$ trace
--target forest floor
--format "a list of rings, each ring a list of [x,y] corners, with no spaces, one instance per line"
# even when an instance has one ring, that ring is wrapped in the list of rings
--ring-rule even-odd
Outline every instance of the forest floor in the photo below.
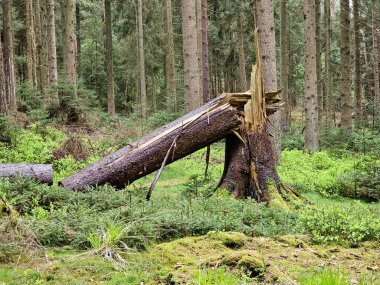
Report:
[[[166,167],[149,203],[144,198],[155,174],[144,177],[120,192],[106,186],[83,193],[66,191],[56,186],[45,186],[20,178],[14,182],[2,181],[0,191],[4,203],[0,205],[0,284],[224,284],[380,284],[380,202],[342,197],[341,192],[361,183],[349,180],[360,165],[379,160],[368,154],[334,154],[324,151],[311,155],[299,150],[285,150],[279,171],[282,181],[296,188],[309,202],[301,201],[288,203],[276,197],[269,205],[257,205],[252,200],[236,201],[224,190],[214,190],[223,169],[223,143],[218,143],[211,148],[210,173],[205,178],[205,149]],[[16,130],[17,138],[11,149],[0,146],[0,162],[52,162],[52,150],[62,147],[67,137],[61,132],[51,127],[42,131],[35,126],[28,130]],[[56,158],[53,163],[56,181],[117,148],[98,136],[96,140],[80,139],[93,152],[83,161],[76,161],[72,156]],[[292,146],[298,142],[296,137],[285,138],[285,143]],[[367,191],[377,197],[377,184]],[[32,140],[25,144],[24,135]]]

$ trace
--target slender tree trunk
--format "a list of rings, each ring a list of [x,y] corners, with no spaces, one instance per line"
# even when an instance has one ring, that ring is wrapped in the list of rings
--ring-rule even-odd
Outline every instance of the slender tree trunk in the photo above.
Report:
[[[379,72],[379,57],[377,24],[379,20],[379,4],[377,0],[372,0],[372,30],[373,52],[373,59],[374,73],[373,71],[374,77],[374,111],[375,109],[374,116],[374,123],[376,127],[380,127],[380,95]]]
[[[140,81],[140,85],[141,107],[141,111],[142,119],[145,123],[146,120],[147,112],[147,100],[146,87],[145,66],[144,40],[142,13],[142,0],[138,0],[138,16],[139,48],[139,59]]]
[[[181,0],[182,20],[183,46],[184,70],[184,79],[185,91],[184,95],[185,107],[186,112],[192,111],[201,105],[200,97],[199,92],[200,79],[199,72],[199,68],[197,58],[197,40],[196,17],[196,9],[195,0]]]
[[[39,41],[39,46],[38,50],[39,58],[40,81],[38,85],[42,95],[46,102],[52,104],[50,95],[48,91],[49,87],[49,49],[48,26],[48,20],[46,0],[36,0],[39,1],[40,7],[39,28],[40,26],[39,38],[38,43]]]
[[[316,30],[315,25],[316,21],[315,8],[315,4],[314,0],[305,0],[304,3],[305,33],[305,96],[306,100],[305,107],[305,114],[306,118],[305,127],[305,145],[308,151],[312,153],[318,151],[319,145],[318,109],[317,87],[316,56],[316,36],[315,38]]]
[[[74,23],[75,19],[75,0],[61,0],[62,29],[62,35],[63,57],[63,74],[65,82],[71,86],[74,98],[77,98],[77,94],[76,85],[77,81],[76,66],[76,44],[75,27]]]
[[[10,113],[14,113],[17,111],[16,88],[16,83],[14,63],[14,56],[13,33],[12,6],[12,0],[3,1],[3,20],[4,42],[4,58],[5,82],[5,86],[7,101],[8,108]]]
[[[348,130],[352,129],[352,123],[351,88],[351,82],[350,75],[351,77],[350,50],[350,21],[349,0],[341,0],[341,24],[340,22],[341,34],[340,50],[341,58],[341,99],[342,103],[341,118],[341,127]]]
[[[362,102],[361,98],[362,96],[361,91],[362,87],[361,80],[361,52],[360,54],[361,46],[361,37],[360,32],[361,28],[359,12],[360,0],[353,0],[353,10],[354,18],[353,16],[354,26],[355,49],[355,85],[356,115],[356,125],[360,128],[362,121]]]
[[[47,18],[47,25],[46,29],[47,31],[48,53],[48,65],[49,83],[51,102],[57,105],[58,101],[57,83],[58,81],[57,63],[56,46],[56,40],[55,17],[55,5],[54,7],[55,1],[53,0],[46,0]]]
[[[245,92],[248,86],[247,84],[246,73],[246,64],[245,43],[245,39],[246,35],[245,30],[245,21],[246,21],[244,12],[241,12],[238,18],[238,25],[239,45],[239,66],[240,86],[240,90],[241,92]]]
[[[316,62],[317,84],[317,88],[318,108],[318,115],[319,123],[322,119],[323,109],[323,96],[322,75],[321,53],[321,31],[320,27],[321,17],[321,0],[315,0],[315,6],[316,14],[315,12],[316,18],[315,17],[316,22],[315,26],[316,32]]]
[[[289,52],[288,43],[287,26],[288,28],[287,19],[287,0],[281,0],[281,5],[280,18],[281,22],[280,29],[280,35],[281,57],[281,77],[282,97],[284,101],[285,105],[282,110],[281,125],[284,131],[288,131],[290,127],[291,123],[291,110],[289,96]]]
[[[331,81],[331,63],[330,59],[331,55],[331,17],[330,4],[331,6],[330,0],[324,0],[325,20],[325,88],[324,109],[326,122],[329,122],[332,117],[332,113],[331,110],[333,109],[331,105],[333,101],[332,102]]]
[[[3,115],[7,115],[8,111],[7,100],[5,89],[5,83],[4,64],[3,51],[1,39],[1,32],[0,34],[0,114]]]
[[[277,81],[276,56],[275,35],[275,26],[273,4],[273,0],[256,0],[256,13],[255,17],[258,30],[259,44],[261,55],[261,59],[263,70],[264,89],[265,93],[277,91],[278,90]],[[280,128],[281,112],[277,112],[269,117],[270,123],[268,127],[270,133],[272,134],[271,141],[274,157],[276,164],[280,163],[281,159],[281,132]]]
[[[202,36],[203,38],[202,29],[202,0],[195,0],[196,2],[196,19],[197,39],[197,60],[198,64],[199,84],[199,88],[200,104],[202,104],[203,100],[203,83],[202,85],[203,79],[203,68],[202,45],[203,41]]]
[[[209,101],[210,97],[210,81],[209,60],[209,56],[208,33],[208,7],[207,0],[201,0],[201,19],[202,41],[202,73],[203,81],[202,79],[203,99],[203,103],[207,103]]]
[[[81,73],[81,66],[80,62],[81,54],[81,12],[79,3],[77,1],[75,9],[76,27],[75,25],[76,33],[76,54],[77,68],[77,72],[79,75],[80,77]]]
[[[26,74],[27,76],[27,80],[32,87],[37,85],[36,74],[36,65],[37,67],[36,58],[36,42],[35,29],[34,31],[35,26],[33,14],[33,0],[26,0],[24,4],[25,4],[26,34],[26,62],[27,70]]]
[[[372,89],[372,84],[370,76],[368,72],[370,70],[370,66],[368,56],[368,54],[366,42],[365,33],[364,29],[361,29],[360,31],[362,38],[362,45],[363,53],[365,68],[365,72],[364,76],[366,83],[366,91],[369,95],[371,93]],[[364,111],[363,112],[363,123],[365,127],[369,127],[368,112],[368,104]]]
[[[171,0],[165,0],[165,17],[166,23],[165,28],[166,32],[165,47],[165,66],[166,88],[166,97],[168,110],[172,112],[177,112],[177,106],[176,83],[175,64],[174,41],[173,24],[172,9],[172,5]]]
[[[114,82],[113,59],[112,33],[112,21],[111,4],[111,0],[105,0],[105,29],[106,37],[105,41],[106,41],[105,45],[106,49],[106,61],[107,83],[107,87],[108,109],[108,115],[111,117],[115,116],[115,103]]]

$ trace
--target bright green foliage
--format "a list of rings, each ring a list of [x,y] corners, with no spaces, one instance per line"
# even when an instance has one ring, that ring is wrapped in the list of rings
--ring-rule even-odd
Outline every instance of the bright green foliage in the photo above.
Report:
[[[323,207],[317,206],[311,206],[301,214],[300,218],[301,222],[307,233],[311,234],[314,241],[319,242],[334,242],[354,246],[363,241],[372,240],[376,241],[380,240],[380,208],[378,207],[371,210],[364,204],[360,202],[352,203],[348,206],[344,205],[337,206],[337,205],[330,206],[324,205]]]
[[[324,269],[311,276],[308,276],[301,279],[301,284],[304,285],[344,285],[353,284],[349,282],[349,280],[347,274],[338,270],[334,270],[330,268],[324,268]]]
[[[200,285],[231,285],[244,284],[237,275],[229,273],[223,268],[219,268],[215,269],[209,269],[205,271],[201,270],[198,271],[194,274],[192,282],[195,284]]]
[[[95,162],[101,158],[97,156],[92,156],[87,159],[88,160],[82,161],[76,161],[72,156],[68,156],[58,160],[57,160],[53,162],[54,175],[54,180],[55,182],[60,181],[64,178],[78,171],[83,168],[87,165]]]
[[[340,194],[341,190],[341,186],[339,182],[339,178],[346,174],[354,168],[355,162],[352,157],[335,158],[326,151],[319,152],[314,154],[309,154],[299,150],[293,150],[291,151],[284,151],[282,154],[282,162],[278,169],[282,181],[291,185],[300,191],[307,192],[316,192],[326,196],[335,196]]]
[[[87,238],[90,243],[92,248],[96,249],[100,249],[108,247],[112,247],[117,246],[121,239],[122,239],[124,232],[124,227],[120,225],[114,224],[109,222],[104,226],[106,227],[102,228],[100,233],[88,233]]]

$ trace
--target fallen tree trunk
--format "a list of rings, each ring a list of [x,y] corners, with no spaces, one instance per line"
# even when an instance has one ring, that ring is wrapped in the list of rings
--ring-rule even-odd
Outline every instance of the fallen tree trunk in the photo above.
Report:
[[[242,102],[246,102],[250,95],[247,93],[242,94],[224,94],[205,105],[167,125],[114,153],[85,168],[79,172],[58,183],[65,188],[75,190],[83,190],[89,186],[103,185],[107,183],[117,188],[122,188],[136,180],[159,169],[163,161],[167,157],[166,164],[169,164],[215,142],[225,137],[241,125],[241,112]],[[170,149],[169,157],[167,154]]]
[[[53,176],[52,165],[42,164],[0,164],[0,177],[11,178],[18,176],[25,176],[33,179],[41,183],[45,183],[51,185],[53,184]]]

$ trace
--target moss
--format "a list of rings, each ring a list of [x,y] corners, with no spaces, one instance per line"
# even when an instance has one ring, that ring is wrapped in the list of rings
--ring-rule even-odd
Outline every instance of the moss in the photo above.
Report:
[[[278,191],[273,181],[269,182],[268,183],[268,193],[272,199],[269,203],[270,207],[277,208],[279,208],[286,211],[290,211],[291,210],[288,204]]]
[[[245,255],[237,262],[237,267],[242,271],[249,277],[253,278],[254,277],[262,277],[265,273],[266,269],[265,265],[263,261],[255,257],[249,255]]]
[[[240,248],[245,245],[244,244],[247,238],[244,234],[237,232],[222,232],[212,231],[207,234],[207,237],[212,238],[212,239],[222,241],[223,245],[229,248]]]
[[[287,235],[283,235],[285,236],[280,236],[273,238],[276,240],[280,242],[286,243],[292,247],[299,248],[306,248],[308,247],[307,244],[310,240],[311,239],[306,236],[299,236]]]

